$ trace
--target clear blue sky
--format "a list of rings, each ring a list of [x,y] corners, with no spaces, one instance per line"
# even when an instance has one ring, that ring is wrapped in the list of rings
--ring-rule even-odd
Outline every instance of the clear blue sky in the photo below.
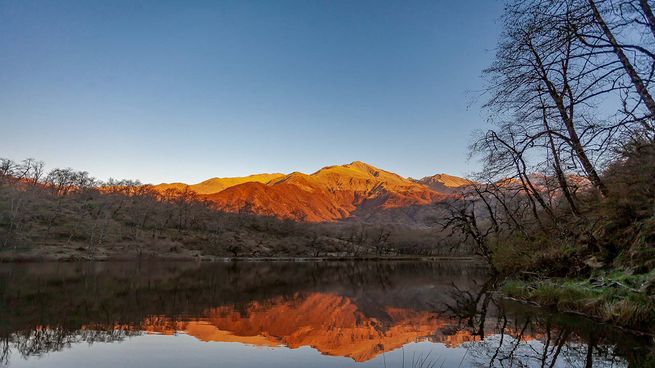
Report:
[[[471,171],[466,155],[472,129],[484,127],[485,119],[477,104],[471,106],[468,92],[481,89],[481,70],[490,63],[500,26],[498,20],[503,4],[497,0],[464,1],[278,1],[128,1],[60,0],[56,1],[0,0],[0,156],[16,159],[32,157],[46,161],[49,167],[70,167],[86,170],[98,178],[138,178],[145,182],[179,181],[196,182],[213,176],[238,176],[258,172],[311,172],[323,166],[361,160],[405,176],[420,177],[440,172],[461,175]]]

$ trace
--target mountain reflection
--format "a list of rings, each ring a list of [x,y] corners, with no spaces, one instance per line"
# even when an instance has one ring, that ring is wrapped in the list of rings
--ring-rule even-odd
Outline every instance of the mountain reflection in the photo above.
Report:
[[[180,331],[204,341],[238,342],[266,346],[277,346],[282,345],[292,348],[311,346],[324,354],[347,357],[359,362],[370,360],[386,350],[396,349],[408,343],[427,339],[437,331],[445,326],[445,321],[438,320],[432,312],[389,307],[380,310],[377,317],[367,316],[350,298],[328,293],[311,293],[307,295],[295,295],[290,298],[277,298],[263,303],[253,302],[240,311],[228,306],[210,309],[204,312],[204,317],[196,320],[172,323],[157,319],[144,323],[143,327],[145,331],[169,334]]]
[[[155,263],[22,264],[0,265],[0,334],[3,363],[8,364],[19,356],[26,359],[65,349],[80,343],[127,341],[133,336],[185,334],[203,342],[231,342],[263,347],[312,348],[324,355],[349,358],[356,362],[368,362],[415,342],[431,342],[461,355],[462,366],[510,366],[547,367],[570,366],[646,366],[649,342],[582,319],[558,315],[496,300],[492,293],[494,281],[487,279],[485,270],[470,263],[401,262],[239,263]]]

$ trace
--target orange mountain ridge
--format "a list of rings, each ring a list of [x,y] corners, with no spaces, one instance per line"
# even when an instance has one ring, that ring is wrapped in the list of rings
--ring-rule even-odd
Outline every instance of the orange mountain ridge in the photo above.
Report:
[[[458,186],[469,184],[468,180],[442,174],[434,176],[432,180],[422,179],[418,181],[404,178],[398,175],[356,160],[350,164],[325,167],[311,174],[295,172],[290,174],[265,174],[234,178],[216,178],[192,185],[180,183],[155,185],[155,189],[162,191],[172,188],[180,190],[187,189],[203,196],[215,204],[218,209],[230,212],[243,212],[309,222],[337,221],[347,219],[365,219],[385,213],[416,206],[426,206],[442,200]],[[447,189],[436,190],[430,187],[437,182]]]

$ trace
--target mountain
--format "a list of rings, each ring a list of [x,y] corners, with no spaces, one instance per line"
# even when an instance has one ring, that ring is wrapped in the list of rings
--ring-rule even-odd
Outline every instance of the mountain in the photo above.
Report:
[[[300,221],[317,222],[350,219],[366,220],[373,216],[383,212],[391,212],[395,209],[416,205],[428,205],[440,199],[444,196],[424,186],[364,163],[357,161],[346,165],[325,167],[309,175],[295,172],[273,180],[266,184],[250,182],[235,186],[206,197],[221,209],[234,212],[241,211],[264,215],[270,215]]]
[[[317,222],[351,220],[361,220],[375,222],[414,223],[419,222],[431,212],[431,205],[446,198],[453,188],[469,183],[467,180],[443,174],[415,181],[359,161],[344,165],[327,166],[311,174],[296,172],[287,175],[277,174],[268,174],[237,178],[216,178],[197,184],[187,186],[183,184],[161,184],[154,187],[159,190],[170,188],[182,189],[186,188],[199,194],[215,204],[217,208],[230,212],[243,212],[309,222]]]
[[[441,173],[435,175],[422,178],[418,180],[414,180],[414,182],[421,184],[429,188],[438,192],[445,193],[451,193],[455,192],[459,188],[461,188],[473,183],[469,180],[459,177],[449,175]]]

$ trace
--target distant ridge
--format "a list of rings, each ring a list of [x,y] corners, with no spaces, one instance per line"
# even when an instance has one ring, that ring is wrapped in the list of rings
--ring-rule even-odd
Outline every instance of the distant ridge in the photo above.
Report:
[[[198,194],[210,194],[219,192],[236,185],[248,182],[253,182],[266,183],[274,179],[284,176],[284,174],[278,173],[271,174],[255,174],[243,177],[231,177],[221,178],[217,177],[206,180],[196,184],[174,183],[164,183],[153,186],[158,190],[163,191],[167,189],[174,189],[183,190],[186,188]]]
[[[467,179],[446,174],[441,173],[435,175],[422,178],[418,180],[414,180],[415,182],[426,186],[436,191],[444,193],[451,193],[455,191],[459,188],[464,187],[473,183],[473,182]]]
[[[417,207],[428,206],[445,199],[456,187],[472,183],[465,179],[443,174],[439,174],[419,180],[408,179],[360,161],[355,161],[344,165],[326,166],[310,174],[295,172],[288,174],[258,174],[244,177],[230,178],[213,178],[197,184],[189,185],[183,183],[159,184],[154,187],[161,191],[172,189],[183,190],[187,188],[214,203],[218,209],[230,212],[243,212],[309,222],[324,222],[348,220],[368,220],[376,222],[416,222]]]

